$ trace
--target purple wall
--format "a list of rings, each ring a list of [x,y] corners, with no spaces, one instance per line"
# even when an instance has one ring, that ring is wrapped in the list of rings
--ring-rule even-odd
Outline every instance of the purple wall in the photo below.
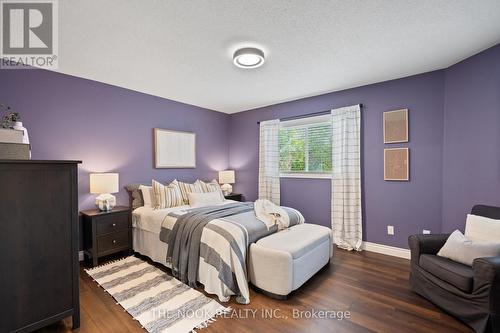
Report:
[[[244,193],[248,200],[254,200],[257,196],[258,164],[258,121],[305,114],[360,103],[364,106],[362,112],[363,134],[363,150],[364,228],[364,236],[367,241],[402,247],[407,247],[407,235],[420,232],[425,228],[437,233],[441,230],[443,110],[444,76],[443,70],[425,74],[299,100],[248,111],[232,115],[230,125],[231,140],[229,149],[230,167],[237,170],[237,183],[234,191]],[[398,144],[384,145],[382,135],[382,112],[405,107],[410,109],[410,156],[411,182],[384,182],[383,177],[383,147],[407,146]],[[302,211],[309,222],[330,226],[330,181],[323,179],[281,179],[282,204],[292,206]],[[386,230],[387,225],[395,226],[396,236],[388,236]]]
[[[500,205],[500,44],[448,69],[275,105],[231,115],[216,112],[88,80],[41,70],[0,70],[0,102],[8,104],[20,112],[29,131],[35,159],[83,159],[79,174],[80,208],[93,207],[93,196],[89,195],[88,172],[119,171],[121,185],[139,181],[182,179],[187,180],[216,178],[217,171],[229,166],[237,171],[235,191],[243,193],[249,201],[257,198],[258,160],[258,121],[304,114],[359,103],[364,105],[362,113],[363,139],[364,237],[367,241],[407,248],[407,236],[429,228],[433,233],[463,228],[466,213],[475,202]],[[152,131],[154,127],[191,131],[197,133],[197,169],[153,169]],[[323,179],[282,179],[282,203],[301,210],[309,222],[330,226],[330,181]],[[405,107],[410,109],[410,144],[383,145],[382,140],[382,112]],[[383,182],[383,148],[410,146],[410,182]],[[396,236],[387,236],[386,225],[395,225]],[[127,196],[123,191],[117,195],[120,204],[128,204]]]
[[[175,178],[188,180],[216,178],[218,170],[228,168],[227,130],[230,116],[224,114],[92,81],[47,71],[34,70],[0,70],[0,101],[9,105],[22,114],[24,125],[28,128],[32,147],[33,159],[75,159],[84,161],[79,170],[79,197],[80,208],[94,207],[93,195],[89,195],[88,172],[120,172],[120,186],[133,182],[149,181],[153,178],[166,181]],[[153,168],[153,139],[152,130],[155,127],[196,132],[197,136],[197,169],[162,169],[158,170]],[[128,197],[123,189],[117,196],[119,203],[128,205]]]
[[[465,215],[474,204],[480,203],[500,206],[500,45],[496,46],[451,67],[446,71],[445,80],[445,115],[443,181],[443,231],[449,232],[459,228],[463,230],[465,221]]]

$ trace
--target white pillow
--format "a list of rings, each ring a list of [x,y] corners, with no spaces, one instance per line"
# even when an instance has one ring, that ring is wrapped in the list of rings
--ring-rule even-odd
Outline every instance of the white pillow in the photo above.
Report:
[[[188,193],[189,205],[193,207],[198,207],[211,205],[221,203],[223,202],[223,200],[218,192],[212,192],[202,193],[190,192],[192,193]]]
[[[189,203],[188,193],[203,193],[203,190],[200,185],[196,182],[192,184],[178,181],[174,180],[178,185],[180,189],[184,203],[187,204]]]
[[[469,214],[467,216],[465,232],[465,236],[471,240],[475,241],[479,241],[500,242],[500,220],[497,220],[475,215]]]
[[[164,185],[152,179],[152,184],[154,196],[155,209],[162,209],[180,206],[183,205],[183,198],[179,186],[178,182],[176,180],[172,181],[169,185]]]
[[[470,240],[462,234],[459,230],[455,230],[449,237],[444,245],[437,254],[438,255],[469,266],[472,266],[473,260],[477,258],[490,257],[496,257],[500,256],[500,241],[496,242],[477,242]]]
[[[216,180],[215,179],[208,183],[200,180],[199,179],[194,183],[201,187],[202,191],[202,192],[206,193],[211,192],[218,192],[223,200],[225,199],[220,186]]]
[[[154,197],[153,189],[152,186],[150,186],[140,185],[139,188],[142,194],[144,205],[144,206],[149,207],[154,207],[153,201]]]

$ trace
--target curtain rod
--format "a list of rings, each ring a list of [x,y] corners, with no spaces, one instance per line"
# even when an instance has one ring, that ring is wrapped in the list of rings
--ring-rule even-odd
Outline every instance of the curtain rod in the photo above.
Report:
[[[331,108],[330,110],[321,111],[317,112],[300,115],[287,117],[278,119],[281,121],[285,121],[298,119],[305,118],[309,117],[323,115],[328,114],[331,112]],[[363,106],[363,104],[360,103],[359,105],[361,109]],[[261,122],[262,121],[258,121],[257,124],[260,124]]]

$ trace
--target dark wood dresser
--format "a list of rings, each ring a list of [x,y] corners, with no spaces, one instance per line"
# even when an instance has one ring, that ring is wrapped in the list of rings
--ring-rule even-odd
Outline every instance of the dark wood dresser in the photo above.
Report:
[[[118,206],[107,212],[103,212],[98,209],[86,210],[81,212],[83,219],[83,227],[85,254],[92,259],[91,263],[93,267],[97,266],[99,258],[108,255],[119,252],[123,252],[127,255],[132,254],[132,236],[131,211],[129,207]]]
[[[80,325],[79,297],[78,228],[78,204],[77,161],[0,160],[0,253],[2,253],[2,267],[0,271],[0,332],[29,332],[58,321],[72,315],[74,329]]]

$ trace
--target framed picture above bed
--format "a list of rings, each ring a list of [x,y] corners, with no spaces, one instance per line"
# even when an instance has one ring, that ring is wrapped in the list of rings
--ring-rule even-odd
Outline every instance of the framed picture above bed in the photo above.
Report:
[[[154,158],[155,168],[196,168],[196,133],[169,130],[154,128]]]

